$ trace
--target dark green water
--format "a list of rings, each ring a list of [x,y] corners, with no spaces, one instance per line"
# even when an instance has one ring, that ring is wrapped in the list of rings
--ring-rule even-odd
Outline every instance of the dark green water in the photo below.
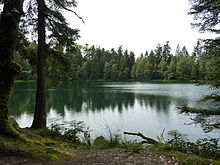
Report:
[[[190,117],[179,113],[176,107],[180,105],[187,105],[197,107],[209,107],[213,105],[197,103],[196,101],[203,95],[209,94],[214,91],[206,86],[196,86],[193,84],[172,84],[129,82],[82,82],[80,83],[66,83],[55,89],[48,87],[47,94],[47,114],[48,126],[55,118],[59,122],[76,120],[85,121],[92,131],[93,136],[104,135],[108,136],[108,130],[105,125],[108,125],[113,133],[116,133],[118,130],[122,132],[124,131],[141,132],[150,137],[154,138],[161,133],[165,127],[165,132],[176,129],[189,135],[189,139],[193,140],[198,138],[207,136],[218,137],[219,132],[214,131],[206,135],[199,125],[187,125],[191,122]],[[35,83],[27,82],[20,83],[16,83],[12,99],[10,111],[11,115],[13,115],[21,127],[28,127],[32,124],[34,109],[36,88],[35,87]]]

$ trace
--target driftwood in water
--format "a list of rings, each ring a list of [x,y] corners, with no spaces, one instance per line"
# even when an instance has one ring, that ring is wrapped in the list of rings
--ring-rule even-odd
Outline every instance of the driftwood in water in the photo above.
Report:
[[[124,132],[124,134],[129,135],[133,135],[138,136],[145,140],[146,141],[142,141],[142,143],[147,143],[150,144],[157,145],[161,142],[159,142],[155,140],[145,136],[141,133],[140,132],[136,133],[128,132]]]

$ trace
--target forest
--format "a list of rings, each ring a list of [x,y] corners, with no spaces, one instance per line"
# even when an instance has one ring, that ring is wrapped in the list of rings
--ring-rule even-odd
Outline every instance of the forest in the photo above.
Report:
[[[67,49],[60,46],[56,46],[48,50],[49,53],[46,60],[47,66],[47,76],[49,80],[60,80],[64,81],[69,80],[141,80],[190,80],[205,81],[212,80],[213,83],[219,79],[220,67],[220,60],[217,54],[219,52],[217,45],[214,50],[209,41],[205,41],[198,40],[193,52],[189,54],[186,47],[177,46],[174,54],[171,53],[172,49],[167,41],[164,45],[158,44],[155,50],[147,51],[143,54],[139,55],[135,55],[133,51],[123,50],[123,46],[119,46],[117,50],[113,49],[109,50],[95,46],[88,46],[74,45]],[[36,59],[37,45],[33,43],[28,43],[21,51],[17,51],[15,61],[21,65],[23,73],[17,78],[21,80],[32,80],[36,79],[36,68],[37,64]],[[56,52],[56,56],[53,56],[50,52]]]
[[[80,36],[80,30],[71,27],[63,13],[67,11],[84,23],[84,19],[75,12],[78,3],[74,0],[35,0],[31,1],[17,0],[0,0],[0,125],[0,164],[31,164],[36,162],[46,164],[53,161],[64,162],[68,164],[107,164],[112,161],[116,164],[154,164],[220,164],[220,153],[219,138],[207,138],[199,139],[195,142],[188,141],[183,134],[176,130],[171,130],[167,132],[170,138],[164,139],[164,130],[157,136],[157,140],[145,136],[140,132],[124,132],[124,134],[142,137],[142,142],[123,140],[120,135],[112,133],[109,127],[105,130],[109,131],[109,138],[101,136],[92,139],[89,129],[80,121],[67,122],[70,126],[54,124],[48,127],[47,112],[54,107],[59,107],[54,102],[58,103],[62,100],[66,104],[60,108],[61,114],[68,112],[71,107],[79,111],[86,107],[89,112],[94,112],[98,108],[103,112],[105,107],[112,108],[112,113],[116,112],[113,108],[118,107],[119,117],[123,116],[123,107],[134,107],[137,102],[141,105],[135,111],[141,110],[138,120],[143,117],[142,113],[147,112],[165,111],[166,116],[172,113],[181,114],[181,111],[177,112],[172,109],[166,110],[174,105],[168,107],[169,99],[160,96],[158,101],[153,94],[149,95],[151,88],[146,92],[146,86],[138,89],[142,91],[138,94],[125,91],[118,98],[113,95],[120,92],[109,91],[112,95],[108,95],[108,91],[102,88],[100,95],[94,96],[97,86],[93,87],[92,94],[85,90],[79,91],[79,86],[63,89],[58,92],[58,97],[54,97],[54,89],[48,90],[48,82],[68,82],[82,80],[125,81],[169,80],[194,81],[212,88],[216,90],[214,94],[206,95],[203,99],[204,101],[220,102],[219,90],[220,84],[220,38],[199,40],[195,46],[193,52],[189,53],[186,47],[177,46],[174,54],[168,40],[166,43],[158,44],[156,48],[139,55],[120,46],[116,49],[107,50],[98,46],[81,45],[76,43]],[[219,26],[220,0],[189,0],[191,7],[189,13],[199,22],[192,24],[201,32],[211,32],[218,35],[220,31]],[[187,113],[196,113],[194,121],[203,124],[208,122],[208,125],[219,129],[219,107],[213,110],[192,108],[184,105],[181,110]],[[20,82],[28,81],[33,79],[36,87],[29,96],[17,96],[16,98],[22,97],[25,103],[20,107],[16,100],[12,104],[13,88]],[[20,128],[17,122],[10,114],[10,108],[14,107],[17,114],[20,109],[22,113],[25,107],[31,107],[32,123],[29,128]],[[210,110],[217,120],[209,120]],[[176,102],[182,99],[175,95]],[[164,113],[158,113],[157,118]],[[156,107],[156,111],[149,108]],[[74,104],[79,98],[78,104]],[[134,118],[134,112],[130,118]],[[147,147],[142,143],[148,143]],[[86,101],[90,104],[85,105]],[[167,118],[167,122],[171,119]]]

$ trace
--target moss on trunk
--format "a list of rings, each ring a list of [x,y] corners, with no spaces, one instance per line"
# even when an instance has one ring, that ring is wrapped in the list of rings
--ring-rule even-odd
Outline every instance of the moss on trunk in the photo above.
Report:
[[[15,78],[18,73],[19,75],[20,70],[20,66],[13,62],[6,62],[0,61],[0,134],[3,134],[9,136],[18,136],[18,132],[13,128],[9,120],[9,116],[8,107],[12,91],[14,83]]]
[[[14,84],[14,81],[16,77],[20,72],[21,69],[19,65],[13,62],[13,58],[17,41],[17,33],[18,27],[22,13],[23,0],[7,0],[9,1],[4,1],[4,6],[3,11],[0,18],[0,135],[4,135],[8,136],[15,137],[19,136],[19,134],[12,126],[9,119],[9,113],[8,108],[13,88]]]

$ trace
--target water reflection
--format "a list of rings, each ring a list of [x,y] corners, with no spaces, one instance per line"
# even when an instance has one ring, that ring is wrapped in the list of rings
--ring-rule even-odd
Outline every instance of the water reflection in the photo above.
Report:
[[[66,108],[79,114],[82,110],[88,112],[105,111],[106,109],[110,109],[113,111],[118,110],[120,114],[124,109],[133,108],[135,102],[141,106],[147,109],[155,110],[159,112],[168,113],[172,106],[187,105],[189,101],[186,96],[181,97],[173,96],[167,93],[164,93],[164,87],[160,87],[157,91],[150,86],[148,90],[142,84],[137,87],[141,87],[144,88],[137,93],[138,89],[133,86],[128,86],[121,84],[121,89],[119,85],[109,87],[105,85],[98,83],[81,82],[82,83],[67,83],[62,85],[56,89],[51,88],[47,89],[47,109],[48,113],[51,108],[55,110],[59,115],[64,115]],[[21,115],[22,113],[33,114],[34,110],[35,98],[35,94],[36,90],[35,83],[16,83],[11,102],[10,113],[15,116]],[[170,86],[168,86],[168,92],[170,91]],[[154,94],[152,94],[152,91],[155,91]]]
[[[83,120],[87,123],[89,123],[93,130],[97,130],[101,132],[100,128],[107,123],[108,124],[113,123],[119,126],[126,125],[124,130],[136,132],[140,131],[147,135],[151,135],[155,137],[160,134],[163,127],[167,130],[177,129],[182,132],[189,134],[193,138],[205,136],[203,130],[193,125],[185,125],[186,122],[189,122],[189,118],[180,114],[175,110],[178,105],[193,105],[197,106],[195,100],[199,99],[202,95],[208,94],[212,92],[208,87],[201,86],[199,87],[192,84],[160,84],[138,83],[113,83],[105,82],[101,83],[93,82],[77,82],[75,83],[67,83],[63,84],[56,89],[52,88],[47,88],[47,110],[48,118],[56,117],[60,117],[64,120]],[[30,126],[33,116],[35,104],[35,96],[36,88],[35,83],[16,83],[11,103],[10,110],[11,115],[15,116],[20,125],[24,127]]]
[[[13,93],[10,106],[10,114],[14,116],[19,116],[23,113],[33,114],[34,113],[35,99],[35,94],[36,90],[35,83],[31,83],[23,82],[21,83],[16,83]]]
[[[47,89],[47,107],[48,113],[51,108],[55,110],[58,114],[64,115],[65,107],[69,110],[80,113],[83,110],[96,112],[94,111],[103,111],[108,108],[114,111],[116,108],[121,113],[124,108],[126,109],[133,106],[135,101],[135,94],[133,93],[120,92],[112,91],[108,89],[98,86],[91,85],[90,83],[74,83],[70,84],[64,84],[57,89]],[[11,114],[16,116],[24,113],[28,113],[32,114],[34,109],[35,95],[35,87],[31,86],[26,86],[26,83],[17,83],[13,93],[11,106],[10,110]]]

